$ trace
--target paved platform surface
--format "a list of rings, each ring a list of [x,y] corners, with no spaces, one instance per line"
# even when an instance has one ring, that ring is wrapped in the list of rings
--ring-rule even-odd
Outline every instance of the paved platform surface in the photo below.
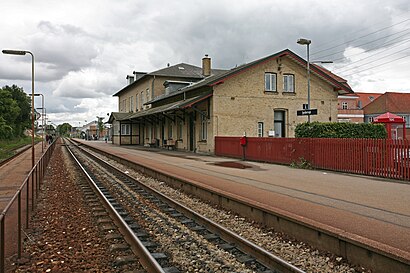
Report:
[[[325,229],[373,246],[410,260],[410,183],[391,180],[323,171],[295,169],[287,166],[236,160],[234,159],[159,149],[153,149],[137,146],[119,146],[99,141],[81,141],[83,143],[149,167],[154,168],[197,184],[250,202],[254,202],[267,209]],[[232,165],[245,166],[243,169],[228,167]]]
[[[31,161],[32,152],[31,147],[18,157],[6,163],[0,167],[0,211],[2,211],[13,197],[19,188],[22,184],[29,173],[31,169],[32,159]],[[42,154],[42,147],[41,142],[35,145],[35,164],[39,160]],[[43,147],[44,153],[47,147]]]

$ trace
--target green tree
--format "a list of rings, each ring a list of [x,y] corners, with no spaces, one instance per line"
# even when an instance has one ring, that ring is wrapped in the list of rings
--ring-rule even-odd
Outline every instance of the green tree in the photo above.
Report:
[[[31,109],[30,100],[29,96],[25,93],[23,89],[13,85],[11,87],[7,85],[0,89],[0,139],[8,139],[15,138],[23,136],[24,130],[31,127],[30,124],[30,115]]]
[[[6,86],[2,88],[7,90],[11,93],[13,100],[15,100],[19,107],[20,108],[20,112],[15,121],[15,130],[16,136],[22,136],[26,128],[31,128],[31,98],[25,93],[23,89],[15,85],[10,86],[12,87]]]
[[[8,139],[12,138],[13,134],[13,128],[10,126],[6,124],[6,122],[3,117],[0,116],[0,139]]]
[[[57,131],[59,132],[60,136],[68,136],[70,134],[72,126],[68,123],[64,123],[62,124],[57,126]]]
[[[1,125],[0,130],[1,130],[0,134],[2,138],[11,138],[19,135],[16,129],[18,126],[18,118],[21,112],[21,110],[17,102],[13,98],[11,91],[3,87],[0,91],[0,109]]]
[[[100,137],[104,129],[103,117],[97,117],[98,121],[97,120],[98,132],[98,137]]]

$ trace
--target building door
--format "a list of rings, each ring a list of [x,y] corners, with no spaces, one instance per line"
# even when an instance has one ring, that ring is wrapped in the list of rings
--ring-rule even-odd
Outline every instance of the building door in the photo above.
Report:
[[[274,127],[275,137],[285,137],[286,128],[285,125],[285,114],[286,112],[282,110],[274,110]]]
[[[190,113],[189,116],[189,151],[191,151],[195,152],[195,113]]]
[[[161,145],[164,146],[165,144],[165,124],[164,126],[165,121],[163,119],[161,122]]]

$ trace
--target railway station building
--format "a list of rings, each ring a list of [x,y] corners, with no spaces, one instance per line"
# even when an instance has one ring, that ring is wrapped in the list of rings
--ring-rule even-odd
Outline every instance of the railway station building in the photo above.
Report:
[[[214,153],[215,136],[288,137],[294,137],[296,124],[308,121],[306,116],[300,116],[296,113],[303,109],[307,102],[308,93],[307,82],[307,61],[287,49],[229,70],[211,69],[211,59],[206,55],[202,60],[202,68],[186,64],[180,64],[149,73],[134,73],[128,85],[113,95],[119,98],[119,111],[111,114],[108,122],[112,124],[112,140],[114,144],[125,145],[141,145],[163,147],[203,153]],[[322,122],[337,121],[338,107],[338,95],[354,93],[346,81],[320,66],[310,64],[310,109],[317,109],[317,114],[311,116],[311,121],[318,121]]]

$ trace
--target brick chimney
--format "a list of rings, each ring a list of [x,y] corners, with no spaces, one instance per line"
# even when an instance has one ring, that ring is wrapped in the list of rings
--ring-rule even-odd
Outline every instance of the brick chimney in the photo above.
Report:
[[[135,79],[134,75],[127,75],[126,78],[129,85],[133,83]]]
[[[202,72],[203,76],[207,77],[211,75],[211,58],[209,58],[207,54],[206,54],[204,58],[202,58]]]

